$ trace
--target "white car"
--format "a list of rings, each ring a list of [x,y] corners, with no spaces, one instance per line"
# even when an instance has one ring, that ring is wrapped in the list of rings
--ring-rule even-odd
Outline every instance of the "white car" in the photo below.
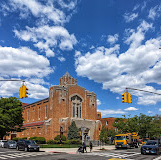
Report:
[[[0,147],[4,148],[4,142],[7,142],[7,140],[0,140]]]

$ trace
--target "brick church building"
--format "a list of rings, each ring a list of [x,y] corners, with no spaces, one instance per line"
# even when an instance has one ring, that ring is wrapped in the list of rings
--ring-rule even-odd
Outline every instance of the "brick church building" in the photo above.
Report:
[[[71,124],[72,121],[75,121],[80,133],[80,140],[82,137],[82,133],[81,128],[85,128],[84,132],[84,136],[92,140],[98,140],[100,131],[101,131],[102,125],[101,121],[97,119],[97,104],[96,102],[97,98],[95,93],[89,91],[82,87],[77,85],[77,80],[70,76],[70,75],[67,71],[64,76],[60,78],[59,85],[55,85],[49,88],[49,98],[47,98],[37,102],[23,106],[23,110],[24,124],[23,126],[25,130],[17,133],[17,137],[28,137],[26,138],[35,137],[45,137],[47,140],[52,139],[56,136],[62,134],[67,137],[68,132],[68,128]]]

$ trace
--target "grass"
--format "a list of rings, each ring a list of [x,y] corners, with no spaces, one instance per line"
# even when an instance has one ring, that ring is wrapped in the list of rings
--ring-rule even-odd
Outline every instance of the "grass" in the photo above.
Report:
[[[82,145],[80,144],[81,145],[75,144],[42,144],[41,143],[40,148],[77,148]]]

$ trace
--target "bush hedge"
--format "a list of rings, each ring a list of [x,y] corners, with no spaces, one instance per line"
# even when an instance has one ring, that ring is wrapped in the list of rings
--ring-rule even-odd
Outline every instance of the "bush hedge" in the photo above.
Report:
[[[59,141],[60,141],[60,135],[58,135],[53,139]],[[61,135],[61,139],[62,141],[66,141],[66,137],[63,135]]]
[[[46,139],[43,137],[30,137],[29,140],[32,140],[39,144],[45,144],[46,143]]]

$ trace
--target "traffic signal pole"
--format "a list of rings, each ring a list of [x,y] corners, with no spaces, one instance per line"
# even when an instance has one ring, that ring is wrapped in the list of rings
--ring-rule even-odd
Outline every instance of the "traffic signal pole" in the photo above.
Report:
[[[131,94],[127,92],[129,91],[127,90],[135,90],[149,93],[159,95],[161,95],[160,93],[157,93],[144,90],[132,88],[126,88],[124,93],[122,95],[122,100],[123,98],[122,103],[132,103]]]
[[[145,92],[154,94],[161,95],[161,94],[153,92],[143,90],[139,89],[131,88],[126,88],[126,90],[130,89],[131,90],[136,90]]]

